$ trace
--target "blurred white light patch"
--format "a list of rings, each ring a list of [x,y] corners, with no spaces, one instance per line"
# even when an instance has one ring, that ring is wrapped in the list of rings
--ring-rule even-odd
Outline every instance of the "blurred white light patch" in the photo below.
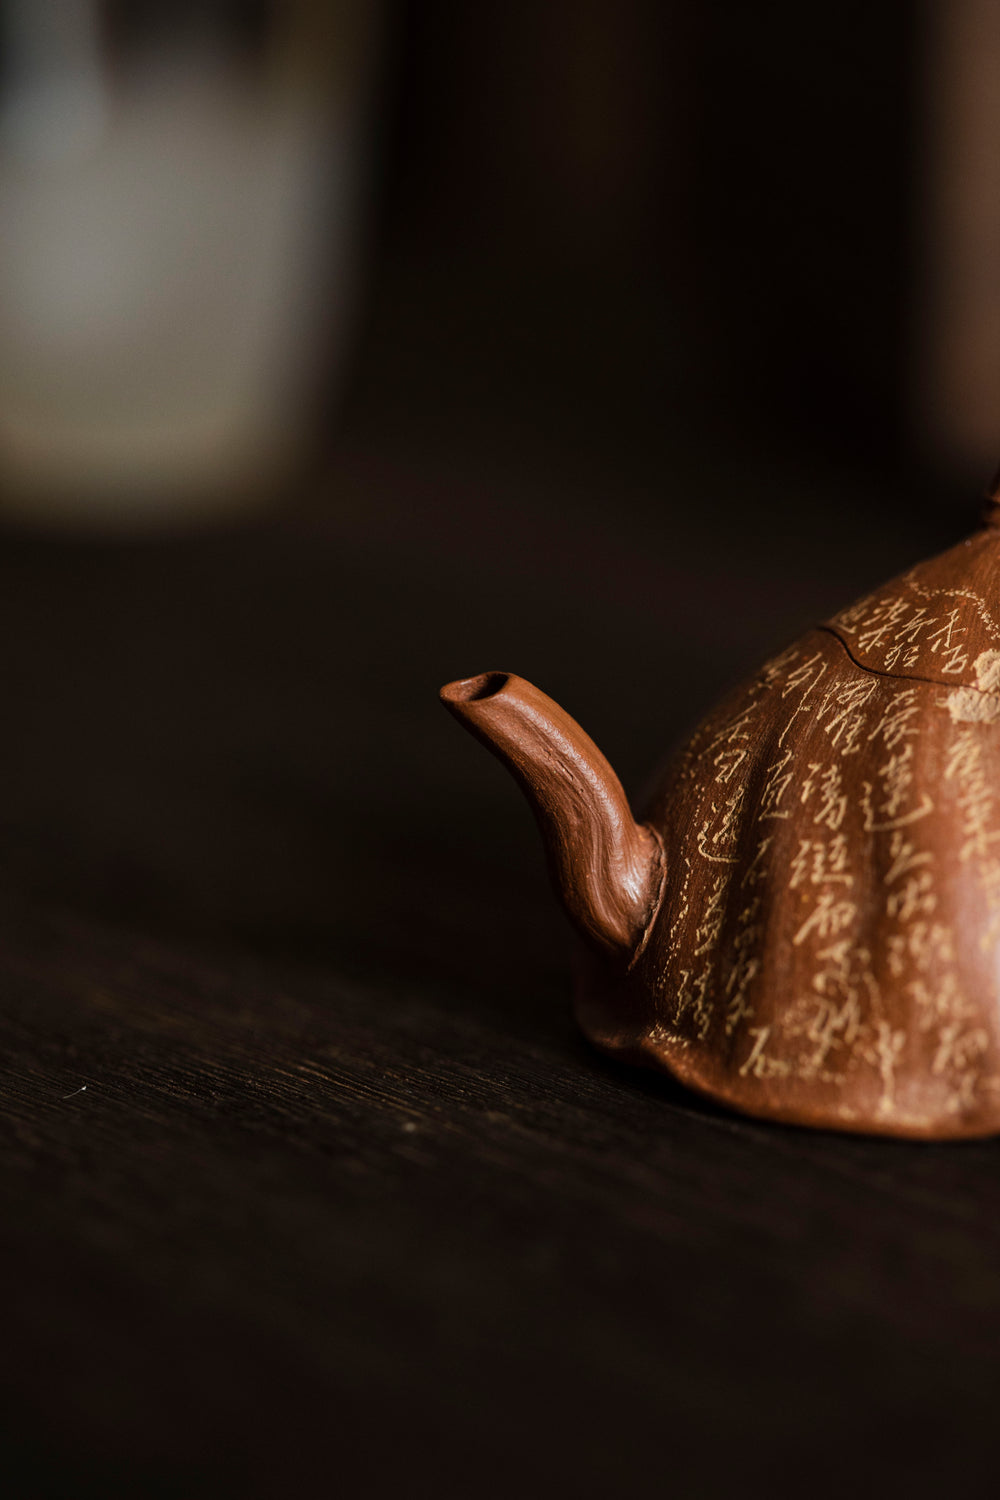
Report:
[[[0,142],[4,151],[39,165],[86,155],[99,147],[109,123],[108,92],[102,64],[98,8],[89,0],[3,0],[0,12],[5,78],[0,104]]]
[[[175,47],[158,53],[112,88],[103,76],[94,33],[67,24],[51,64],[31,22],[22,27],[19,59],[0,117],[0,475],[3,508],[83,522],[157,520],[247,504],[277,483],[297,457],[319,359],[329,368],[349,337],[357,267],[359,190],[366,171],[363,136],[371,27],[342,27],[339,38],[356,48],[354,57],[309,58],[308,25],[314,6],[299,10],[300,35],[284,38],[263,70],[242,70],[215,47]],[[82,16],[91,8],[62,0],[54,9]]]

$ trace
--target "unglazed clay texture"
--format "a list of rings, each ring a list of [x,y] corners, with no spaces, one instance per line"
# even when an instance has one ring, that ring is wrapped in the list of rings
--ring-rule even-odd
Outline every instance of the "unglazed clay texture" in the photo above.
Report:
[[[692,1087],[748,1113],[814,1126],[939,1138],[1000,1131],[1000,533],[990,525],[968,541],[901,577],[803,637],[712,713],[664,773],[640,824],[619,829],[618,783],[592,743],[566,715],[546,741],[542,695],[532,688],[531,734],[517,732],[522,680],[495,673],[444,689],[447,704],[513,769],[536,807],[559,889],[593,952],[577,992],[577,1015],[590,1038],[607,1052],[665,1069]],[[592,905],[586,886],[621,880],[630,882],[614,932]],[[577,829],[589,820],[594,848],[584,851]]]

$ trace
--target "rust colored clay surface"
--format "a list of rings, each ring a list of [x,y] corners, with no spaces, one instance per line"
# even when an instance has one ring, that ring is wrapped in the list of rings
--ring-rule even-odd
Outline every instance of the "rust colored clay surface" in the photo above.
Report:
[[[963,544],[915,568],[805,635],[711,713],[663,774],[640,823],[633,820],[619,782],[593,743],[557,705],[519,677],[495,672],[443,688],[445,705],[511,768],[536,809],[557,887],[592,956],[576,997],[578,1019],[592,1041],[611,1055],[664,1069],[695,1089],[746,1113],[809,1126],[938,1139],[1000,1133],[1000,533],[991,523]]]

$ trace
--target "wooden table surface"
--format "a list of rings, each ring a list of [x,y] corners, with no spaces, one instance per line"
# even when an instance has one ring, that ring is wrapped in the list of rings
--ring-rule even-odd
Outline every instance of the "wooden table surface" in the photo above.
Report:
[[[530,817],[500,769],[457,730],[434,701],[440,681],[496,666],[530,675],[578,716],[632,787],[729,681],[805,624],[960,533],[966,517],[914,512],[861,487],[830,532],[838,480],[796,498],[800,474],[759,470],[734,503],[735,474],[706,467],[607,499],[611,475],[461,459],[360,437],[336,454],[315,501],[202,534],[127,540],[6,534],[0,549],[0,665],[7,709],[0,749],[0,1138],[3,1466],[18,1496],[524,1496],[988,1494],[994,1486],[1000,1341],[1000,1142],[931,1146],[813,1134],[737,1119],[664,1082],[602,1062],[577,1036],[568,1011],[567,930],[549,895]]]

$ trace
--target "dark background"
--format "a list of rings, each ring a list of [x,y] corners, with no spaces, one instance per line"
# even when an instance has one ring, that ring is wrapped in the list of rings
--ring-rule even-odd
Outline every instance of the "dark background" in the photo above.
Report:
[[[0,750],[0,1064],[5,1468],[18,1495],[713,1495],[975,1488],[992,1473],[999,1309],[996,1145],[927,1146],[809,1134],[730,1117],[673,1087],[602,1062],[576,1036],[569,1013],[568,931],[548,892],[532,822],[511,784],[436,706],[440,682],[494,667],[529,675],[583,721],[632,790],[724,688],[799,630],[972,527],[988,471],[929,439],[911,376],[921,325],[926,46],[920,7],[659,4],[633,0],[468,5],[437,0],[390,10],[382,59],[363,295],[347,385],[318,392],[311,452],[270,508],[241,520],[139,534],[8,525],[0,540],[0,670],[7,710]]]

